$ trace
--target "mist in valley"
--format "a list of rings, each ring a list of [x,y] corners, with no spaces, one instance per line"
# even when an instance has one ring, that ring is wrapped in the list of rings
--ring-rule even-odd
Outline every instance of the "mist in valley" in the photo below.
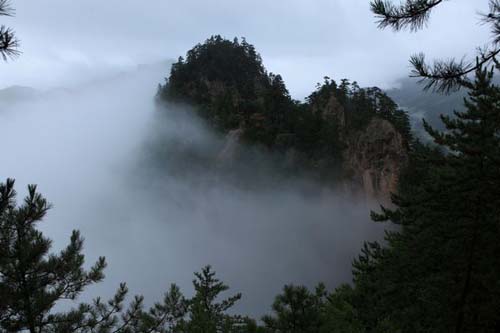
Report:
[[[351,280],[351,263],[365,240],[382,238],[383,226],[370,221],[368,204],[363,200],[354,200],[339,190],[322,187],[304,178],[275,181],[269,157],[262,153],[260,165],[269,163],[269,174],[254,175],[262,181],[250,187],[239,185],[215,174],[185,157],[191,154],[199,156],[212,155],[224,145],[224,139],[210,130],[188,110],[156,107],[154,101],[155,90],[170,68],[167,63],[145,66],[82,85],[39,92],[17,88],[13,91],[30,91],[29,96],[4,98],[0,115],[3,136],[8,142],[2,151],[1,176],[15,178],[19,201],[26,193],[26,184],[37,183],[39,190],[54,206],[40,225],[41,230],[54,241],[54,251],[66,246],[72,229],[80,229],[85,239],[85,252],[88,266],[101,255],[107,256],[108,265],[105,282],[88,289],[83,298],[88,299],[97,295],[110,296],[121,281],[127,281],[132,294],[144,294],[148,303],[159,300],[170,284],[176,282],[188,296],[192,293],[191,281],[193,272],[208,264],[212,265],[221,279],[228,284],[233,292],[243,292],[243,297],[236,308],[240,313],[260,315],[269,310],[274,297],[286,283],[304,284],[310,287],[321,281],[332,287]],[[242,173],[246,177],[252,177],[248,172]]]

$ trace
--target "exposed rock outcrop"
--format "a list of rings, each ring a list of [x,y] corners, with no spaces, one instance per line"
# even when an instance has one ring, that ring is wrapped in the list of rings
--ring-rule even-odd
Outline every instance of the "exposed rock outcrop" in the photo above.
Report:
[[[353,194],[362,194],[370,201],[376,201],[385,205],[390,205],[390,194],[396,192],[400,173],[408,160],[408,149],[403,137],[390,121],[379,118],[373,118],[365,129],[350,134],[344,138],[345,146],[342,168],[344,173],[344,181],[346,192]],[[224,168],[229,167],[239,158],[241,148],[240,143],[244,133],[243,129],[239,128],[229,131],[226,135],[224,144],[217,157],[217,165]],[[295,149],[288,147],[294,136],[286,135],[281,135],[275,147],[281,148],[284,153],[284,166],[291,167],[296,164],[303,164],[304,160]]]
[[[233,161],[237,159],[239,151],[239,144],[244,131],[240,128],[231,130],[226,134],[224,146],[220,152],[217,157],[217,165],[222,166],[231,165]]]
[[[323,119],[332,118],[336,119],[338,126],[342,128],[345,126],[345,113],[344,108],[333,94],[328,99],[326,105],[321,106],[315,105],[311,106],[314,113],[320,112]]]
[[[408,158],[408,151],[402,135],[397,131],[393,124],[386,120],[378,118],[373,118],[365,129],[352,134],[347,140],[347,147],[344,152],[344,159],[343,168],[346,173],[349,183],[348,187],[355,192],[360,187],[368,199],[376,200],[384,204],[390,204],[390,194],[396,192],[399,177],[401,170],[407,162]]]

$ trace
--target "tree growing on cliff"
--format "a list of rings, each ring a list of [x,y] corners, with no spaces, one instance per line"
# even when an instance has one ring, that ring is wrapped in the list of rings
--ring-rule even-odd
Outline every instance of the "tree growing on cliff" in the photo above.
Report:
[[[496,64],[497,70],[499,67],[498,57],[500,53],[500,0],[489,0],[490,8],[488,13],[482,15],[482,22],[491,26],[492,37],[489,45],[478,49],[477,61],[472,60],[470,61],[452,59],[447,61],[443,60],[436,60],[433,65],[427,64],[424,53],[418,54],[411,57],[410,62],[413,67],[411,76],[421,78],[426,81],[425,89],[433,88],[440,92],[448,92],[459,89],[462,85],[472,89],[472,82],[468,79],[467,75],[473,73],[479,68],[492,63]],[[416,31],[422,29],[428,21],[433,10],[444,3],[444,0],[407,0],[396,6],[393,1],[381,0],[375,0],[371,2],[371,10],[379,20],[378,23],[379,28],[392,27],[396,32],[407,28],[412,31]]]
[[[19,45],[19,41],[16,37],[14,32],[11,28],[1,25],[0,28],[0,55],[3,59],[5,61],[10,58],[15,58],[21,53],[18,49]],[[13,16],[14,10],[11,6],[9,0],[0,0],[0,16]]]

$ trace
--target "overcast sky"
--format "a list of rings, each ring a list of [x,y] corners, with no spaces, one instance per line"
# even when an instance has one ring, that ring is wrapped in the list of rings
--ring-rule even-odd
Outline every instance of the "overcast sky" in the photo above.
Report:
[[[14,84],[44,88],[79,83],[110,72],[127,69],[139,64],[156,62],[182,55],[195,44],[216,33],[226,37],[245,36],[250,43],[254,44],[263,57],[265,65],[270,71],[282,74],[293,96],[299,99],[308,94],[325,75],[335,78],[347,77],[366,85],[392,86],[397,78],[408,75],[408,56],[422,50],[431,56],[448,56],[474,53],[474,48],[488,41],[487,27],[478,24],[478,11],[487,9],[487,0],[459,0],[447,1],[434,12],[427,30],[414,34],[378,30],[367,0],[184,0],[180,1],[160,0],[129,1],[119,0],[47,0],[43,1],[15,0],[16,18],[1,17],[1,22],[15,29],[22,42],[23,56],[14,62],[0,64],[0,89]]]

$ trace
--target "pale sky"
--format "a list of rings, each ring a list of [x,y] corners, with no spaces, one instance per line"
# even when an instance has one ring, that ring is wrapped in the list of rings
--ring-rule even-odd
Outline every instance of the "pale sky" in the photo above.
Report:
[[[48,0],[42,1],[14,0],[12,4],[16,9],[16,18],[0,18],[2,23],[14,28],[22,42],[22,56],[16,61],[0,64],[0,88],[15,85],[33,86],[41,89],[75,84],[116,71],[126,70],[139,64],[175,59],[197,43],[216,33],[229,38],[245,36],[260,52],[269,71],[282,74],[293,96],[301,99],[314,89],[315,83],[327,76],[338,79],[346,77],[365,85],[392,86],[396,80],[408,73],[408,57],[422,50],[430,56],[450,57],[464,54],[473,55],[475,47],[484,45],[489,39],[487,28],[478,22],[478,12],[487,10],[487,0],[450,0],[437,8],[427,29],[417,33],[395,33],[390,30],[382,31],[377,28],[367,0],[185,0],[181,1],[161,0],[128,1],[120,0]]]

